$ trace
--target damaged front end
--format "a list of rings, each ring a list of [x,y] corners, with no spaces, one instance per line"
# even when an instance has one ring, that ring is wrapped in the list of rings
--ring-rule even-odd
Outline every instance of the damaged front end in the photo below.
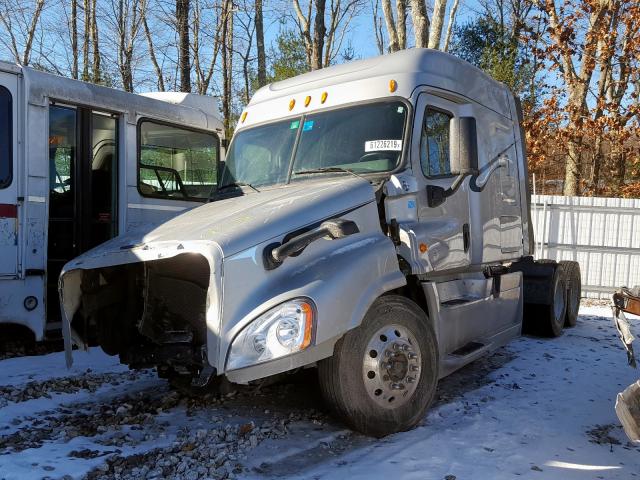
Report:
[[[613,313],[614,323],[627,354],[628,364],[636,369],[637,365],[632,344],[635,338],[631,332],[630,323],[624,313],[640,316],[640,286],[633,289],[623,288],[613,295]],[[629,439],[636,443],[640,443],[640,379],[617,395],[615,407],[616,413]]]
[[[131,251],[137,260],[123,262],[116,253],[112,258],[107,254],[87,259],[81,258],[67,266],[60,278],[60,289],[67,363],[71,363],[71,350],[74,344],[81,347],[98,344],[108,355],[119,355],[120,362],[135,369],[156,367],[161,377],[182,376],[206,381],[216,371],[208,360],[209,347],[207,315],[211,306],[211,322],[216,320],[215,308],[209,300],[209,290],[215,290],[212,256],[193,252],[174,254],[181,250],[179,245],[171,257],[165,252],[155,251],[151,258],[145,260]]]

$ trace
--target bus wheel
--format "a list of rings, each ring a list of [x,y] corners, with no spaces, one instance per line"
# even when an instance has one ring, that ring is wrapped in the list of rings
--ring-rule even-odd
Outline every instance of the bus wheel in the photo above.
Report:
[[[438,349],[435,335],[426,315],[420,307],[407,298],[393,295],[378,298],[366,314],[361,326],[348,332],[335,346],[333,356],[320,362],[318,370],[322,393],[328,404],[343,421],[364,434],[379,437],[412,428],[422,419],[434,396],[438,377]]]
[[[561,261],[560,264],[563,269],[567,283],[567,296],[566,303],[567,303],[564,327],[574,327],[577,323],[578,316],[581,297],[581,275],[579,263],[572,261]]]

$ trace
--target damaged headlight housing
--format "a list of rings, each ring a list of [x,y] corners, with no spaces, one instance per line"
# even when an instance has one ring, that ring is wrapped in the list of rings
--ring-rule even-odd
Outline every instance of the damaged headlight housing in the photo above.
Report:
[[[232,344],[227,363],[227,370],[233,370],[261,363],[286,356],[305,349],[312,343],[314,324],[315,308],[310,300],[302,298],[285,302],[271,309],[258,317],[245,328],[235,339]]]

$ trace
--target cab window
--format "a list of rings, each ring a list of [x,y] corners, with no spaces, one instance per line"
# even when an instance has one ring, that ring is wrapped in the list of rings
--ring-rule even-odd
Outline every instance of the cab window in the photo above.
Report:
[[[142,195],[146,196],[184,200],[206,200],[217,180],[217,163],[219,152],[218,138],[215,134],[178,127],[144,119],[139,124],[138,188]]]
[[[11,93],[4,87],[0,86],[0,188],[6,188],[12,183],[12,166],[13,162],[12,153],[12,100]]]
[[[449,126],[452,115],[432,108],[427,108],[425,112],[424,120],[421,138],[420,157],[422,170],[425,176],[432,177],[446,176],[451,174],[450,158],[449,153]]]

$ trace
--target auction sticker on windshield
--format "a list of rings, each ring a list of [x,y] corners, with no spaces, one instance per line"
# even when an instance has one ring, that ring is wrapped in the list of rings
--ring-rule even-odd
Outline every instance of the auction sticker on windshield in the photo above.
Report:
[[[365,152],[386,151],[402,151],[402,140],[372,140],[365,142]]]

